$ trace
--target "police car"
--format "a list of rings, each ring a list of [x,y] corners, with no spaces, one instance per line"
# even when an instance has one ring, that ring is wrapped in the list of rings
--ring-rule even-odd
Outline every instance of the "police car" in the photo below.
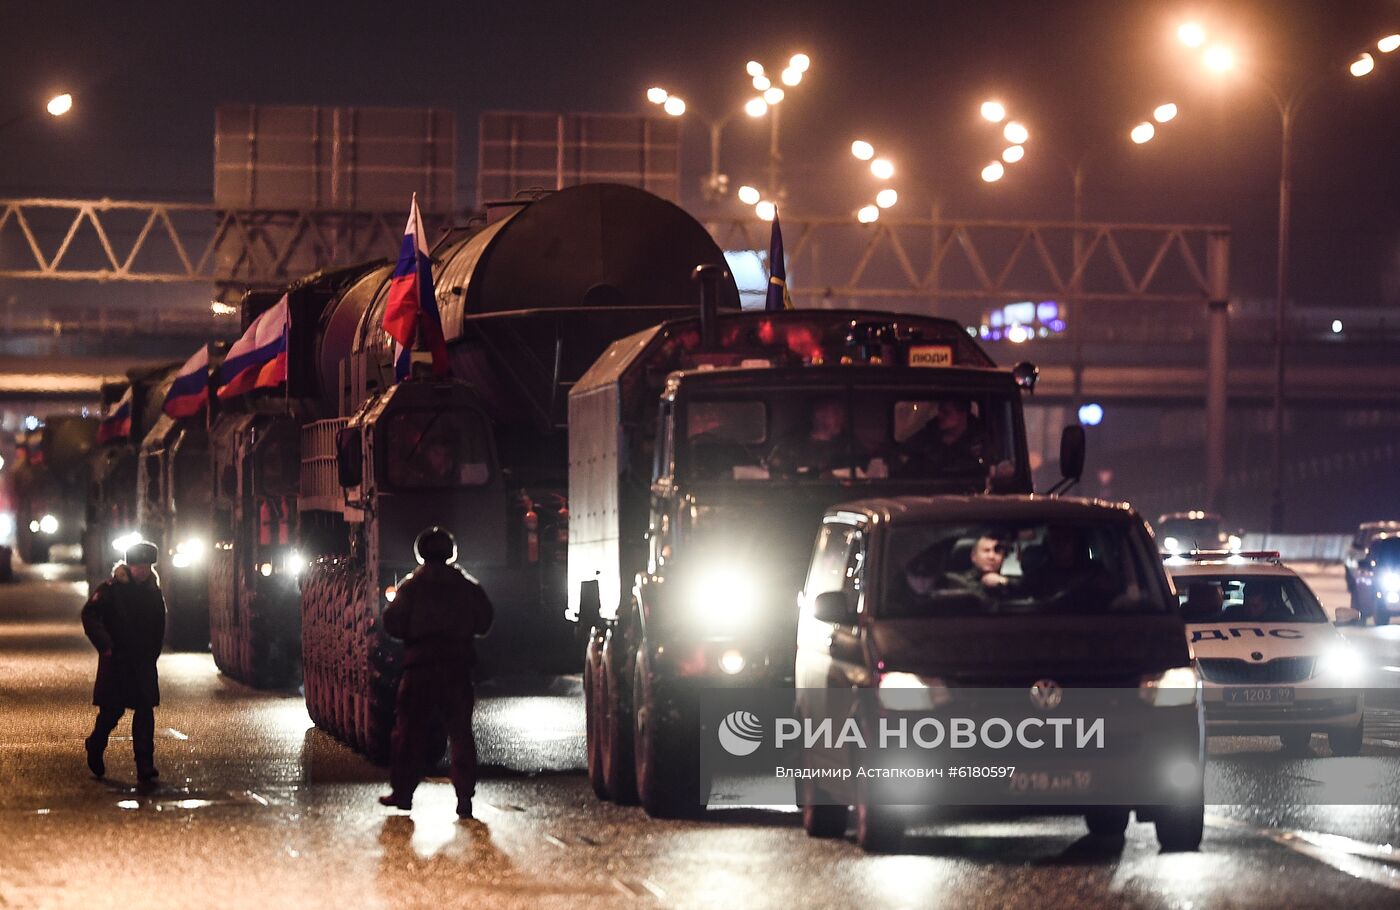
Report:
[[[1333,755],[1358,755],[1363,739],[1362,657],[1335,628],[1308,585],[1272,552],[1193,551],[1166,556],[1166,564],[1179,596],[1189,638],[1204,687],[1207,732],[1211,735],[1277,735],[1287,749],[1301,751],[1309,746],[1313,733],[1326,733]],[[1359,614],[1347,607],[1337,608],[1337,623],[1356,622]]]

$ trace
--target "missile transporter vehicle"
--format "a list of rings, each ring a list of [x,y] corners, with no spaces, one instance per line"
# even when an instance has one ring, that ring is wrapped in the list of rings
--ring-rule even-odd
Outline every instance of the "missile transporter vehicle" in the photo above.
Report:
[[[209,393],[210,405],[195,414],[175,419],[162,412],[141,443],[137,473],[137,526],[144,537],[157,545],[161,554],[160,569],[161,586],[167,609],[166,646],[169,651],[203,651],[209,648],[208,568],[213,498],[213,484],[208,431],[215,390],[210,384]],[[209,364],[216,371],[227,345],[211,343]]]
[[[14,467],[9,472],[15,519],[15,541],[18,554],[24,562],[31,564],[48,561],[53,545],[78,545],[82,539],[90,455],[96,440],[97,420],[77,416],[56,415],[48,418],[37,428],[22,432],[16,439]]]
[[[796,650],[797,594],[802,587],[812,543],[829,505],[863,496],[1031,491],[1021,395],[1034,381],[1034,367],[999,370],[962,328],[949,320],[864,311],[717,312],[713,289],[700,316],[659,324],[615,343],[570,390],[570,494],[569,615],[588,633],[584,663],[589,777],[599,797],[642,804],[655,817],[699,812],[709,793],[700,778],[697,702],[703,688],[792,686]],[[711,287],[726,287],[727,276],[709,275]]]
[[[104,415],[129,392],[130,398],[127,416],[118,426],[98,427],[98,440],[89,457],[90,477],[82,542],[87,583],[92,587],[109,577],[114,563],[122,558],[127,546],[142,539],[143,535],[138,519],[139,450],[143,440],[162,415],[162,407],[179,365],[170,364],[159,367],[129,370],[125,382],[104,383],[101,392]]]

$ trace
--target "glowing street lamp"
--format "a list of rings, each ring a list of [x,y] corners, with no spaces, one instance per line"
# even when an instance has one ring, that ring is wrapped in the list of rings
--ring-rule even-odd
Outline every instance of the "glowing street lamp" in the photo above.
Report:
[[[1025,143],[1029,137],[1028,129],[1022,124],[1016,121],[1012,121],[1007,123],[1003,131],[1004,138],[1009,142],[1015,145],[1020,145]]]
[[[887,180],[893,177],[895,169],[893,163],[887,159],[883,158],[879,158],[871,161],[870,168],[872,175],[881,180]]]
[[[863,140],[854,140],[851,145],[851,154],[859,160],[868,161],[872,159],[875,153],[873,145],[867,141]]]
[[[756,75],[752,80],[752,84],[755,90],[761,92],[765,92],[772,88],[771,80],[764,74]]]
[[[862,207],[857,211],[856,217],[859,223],[868,224],[875,222],[879,217],[880,210],[878,206],[869,204]]]
[[[659,105],[663,104],[670,95],[664,88],[657,86],[648,89],[646,95],[647,99],[650,103]]]
[[[686,110],[686,103],[679,97],[673,95],[666,98],[662,105],[664,112],[673,117],[678,117],[684,114]]]
[[[1351,63],[1349,69],[1352,76],[1359,78],[1369,74],[1375,69],[1375,58],[1369,53],[1362,53],[1356,60]]]
[[[985,166],[981,172],[981,176],[982,180],[988,183],[993,183],[1000,180],[1005,174],[1005,168],[1001,161],[993,161]]]
[[[1131,141],[1137,144],[1144,144],[1151,140],[1155,135],[1155,128],[1151,122],[1144,121],[1133,127],[1129,134]]]
[[[1235,65],[1235,55],[1231,49],[1223,45],[1214,45],[1205,51],[1202,59],[1205,66],[1214,72],[1223,73],[1233,69]]]
[[[884,188],[877,193],[875,199],[876,206],[881,209],[886,209],[890,208],[898,202],[898,194],[896,190],[892,188]]]
[[[785,93],[783,89],[776,87],[769,87],[763,94],[763,99],[770,107],[779,104],[785,98]]]
[[[803,73],[790,67],[783,70],[780,77],[783,84],[790,87],[798,85],[800,83]]]
[[[55,96],[47,102],[46,109],[49,114],[55,117],[60,117],[66,114],[72,109],[73,103],[73,96],[69,93],[63,93]]]
[[[1400,47],[1400,34],[1393,34],[1380,39],[1377,43],[1377,47],[1380,52],[1388,54]]]
[[[740,202],[746,205],[755,205],[761,200],[761,195],[758,189],[749,185],[745,185],[738,187],[737,196]]]
[[[1176,34],[1179,41],[1187,47],[1194,48],[1201,46],[1204,42],[1206,37],[1204,28],[1197,22],[1187,22],[1179,26]]]
[[[1018,145],[1011,145],[1002,152],[1002,159],[1005,163],[1012,164],[1019,162],[1024,158],[1025,151],[1024,146]]]
[[[799,73],[804,74],[807,72],[810,66],[810,57],[804,53],[799,53],[793,55],[790,59],[789,64],[789,68]]]
[[[744,109],[746,114],[752,118],[759,118],[765,115],[768,110],[768,103],[761,97],[755,97],[746,102]]]
[[[762,200],[755,205],[755,214],[761,220],[771,222],[776,216],[776,204],[770,200]]]
[[[1176,104],[1172,103],[1165,103],[1156,107],[1153,112],[1153,119],[1158,123],[1165,123],[1174,119],[1178,113],[1178,108]]]
[[[982,103],[980,110],[981,116],[986,120],[992,123],[999,123],[1005,119],[1007,112],[1003,103],[993,100],[989,100]]]
[[[749,76],[753,77],[763,75],[765,70],[760,62],[753,60],[749,60],[746,65],[746,71]]]

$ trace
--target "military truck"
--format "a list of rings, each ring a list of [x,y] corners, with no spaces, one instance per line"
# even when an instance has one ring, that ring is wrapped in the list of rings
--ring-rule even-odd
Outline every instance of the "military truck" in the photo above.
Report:
[[[138,488],[139,448],[146,435],[160,418],[165,395],[174,379],[179,363],[129,370],[125,381],[104,383],[101,390],[104,416],[108,414],[130,393],[122,421],[105,420],[98,426],[97,439],[89,458],[89,484],[86,506],[86,521],[82,536],[85,571],[89,585],[94,586],[108,577],[115,562],[121,559],[126,547],[142,538],[143,533],[138,521]]]
[[[177,419],[162,413],[141,442],[137,475],[137,525],[142,535],[157,545],[161,553],[161,583],[167,609],[166,647],[175,651],[208,650],[209,642],[208,574],[213,488],[208,430],[210,410],[208,406],[195,414]],[[216,371],[227,345],[219,341],[208,345],[210,367]],[[214,388],[209,389],[210,402],[214,401]]]
[[[16,439],[14,464],[8,473],[15,516],[15,541],[18,554],[24,562],[32,564],[46,562],[54,545],[75,545],[81,543],[84,523],[84,498],[87,492],[88,461],[96,436],[97,420],[73,415],[52,415],[34,429],[22,431]]]
[[[569,616],[588,632],[584,663],[589,778],[599,797],[640,802],[655,817],[698,812],[708,795],[700,778],[697,703],[706,686],[791,686],[796,646],[797,596],[823,512],[834,503],[862,497],[941,492],[1029,492],[1032,486],[1020,396],[1037,375],[1031,366],[999,370],[962,327],[948,320],[866,311],[717,312],[713,289],[700,316],[659,324],[615,343],[569,392],[570,484]],[[709,269],[711,284],[728,279]]]

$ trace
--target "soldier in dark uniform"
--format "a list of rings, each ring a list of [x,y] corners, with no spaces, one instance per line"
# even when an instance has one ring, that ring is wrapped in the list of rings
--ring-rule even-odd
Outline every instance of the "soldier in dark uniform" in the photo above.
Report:
[[[425,755],[436,721],[445,725],[452,746],[451,778],[458,798],[457,815],[471,819],[478,760],[472,729],[474,695],[471,675],[475,657],[473,638],[487,633],[493,618],[493,606],[478,583],[455,566],[456,546],[452,534],[436,526],[421,533],[414,545],[420,565],[397,589],[395,600],[382,612],[385,631],[404,642],[404,668],[398,691],[391,757],[391,792],[379,798],[381,804],[409,810],[414,792],[423,775]]]
[[[92,703],[99,708],[94,730],[85,742],[89,769],[99,779],[105,775],[104,753],[110,736],[126,709],[132,709],[132,738],[138,780],[148,782],[159,776],[154,764],[154,708],[159,705],[157,662],[162,648],[167,612],[154,568],[158,553],[156,546],[144,540],[126,549],[124,561],[115,565],[111,578],[99,584],[81,611],[84,631],[100,654]]]

